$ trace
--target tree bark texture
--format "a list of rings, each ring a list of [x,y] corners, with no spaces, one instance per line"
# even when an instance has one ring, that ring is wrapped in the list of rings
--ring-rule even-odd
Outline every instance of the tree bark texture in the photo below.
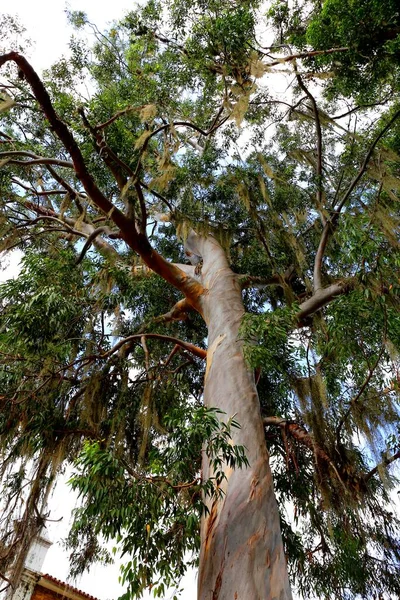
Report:
[[[201,548],[198,587],[198,600],[292,600],[280,529],[279,515],[275,497],[258,397],[252,370],[246,365],[239,330],[244,311],[238,277],[230,270],[224,251],[213,237],[201,238],[192,232],[187,242],[187,248],[204,259],[200,277],[206,291],[201,297],[201,309],[208,328],[208,346],[204,396],[205,406],[218,408],[226,414],[221,416],[225,420],[234,415],[241,426],[241,430],[235,430],[232,442],[245,446],[250,467],[239,469],[225,468],[226,480],[222,483],[223,493],[220,499],[208,501],[209,512],[203,517],[201,527]],[[203,478],[207,479],[212,475],[207,457],[203,459]]]

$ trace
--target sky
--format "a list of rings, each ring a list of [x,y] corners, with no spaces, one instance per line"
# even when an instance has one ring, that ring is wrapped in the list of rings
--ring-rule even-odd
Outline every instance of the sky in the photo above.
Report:
[[[112,0],[107,2],[98,0],[16,0],[7,3],[5,12],[18,17],[20,22],[27,28],[27,36],[33,43],[27,56],[33,66],[39,73],[50,66],[64,54],[68,54],[68,42],[73,32],[67,21],[65,10],[81,10],[87,13],[89,20],[97,25],[100,30],[104,29],[114,20],[121,18],[137,4],[132,0]],[[68,574],[68,556],[62,545],[62,538],[67,534],[72,510],[76,504],[76,500],[64,481],[55,489],[51,503],[51,518],[55,521],[48,523],[47,536],[53,543],[47,553],[42,571],[66,582]],[[118,584],[119,564],[108,567],[98,565],[91,568],[89,573],[85,574],[78,580],[70,583],[101,600],[116,599],[123,592],[123,588]],[[0,282],[18,274],[18,264],[21,256],[17,251],[10,256],[0,258],[0,264],[4,271],[0,270]],[[191,571],[181,584],[185,591],[180,595],[181,600],[191,600],[196,597],[196,573]],[[174,589],[166,594],[165,600],[173,597]],[[154,597],[149,595],[143,598]]]
[[[104,29],[111,22],[122,17],[137,4],[134,0],[114,0],[106,2],[97,0],[13,0],[7,3],[6,12],[12,15],[18,15],[20,22],[26,27],[28,35],[34,42],[34,46],[29,54],[33,67],[38,70],[50,67],[60,56],[68,51],[67,46],[72,30],[67,21],[65,10],[81,10],[87,13],[89,20],[97,25],[99,29]]]

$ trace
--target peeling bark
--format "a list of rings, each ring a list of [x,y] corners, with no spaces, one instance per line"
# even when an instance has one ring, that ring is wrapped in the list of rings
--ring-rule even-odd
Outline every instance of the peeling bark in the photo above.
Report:
[[[224,494],[221,499],[208,504],[209,513],[203,517],[201,527],[201,549],[198,588],[198,600],[288,600],[292,599],[280,530],[279,515],[275,498],[258,397],[252,370],[247,367],[243,353],[243,343],[239,338],[239,329],[244,312],[239,281],[229,267],[225,254],[215,239],[211,237],[205,239],[191,233],[187,242],[188,249],[203,257],[201,280],[208,293],[202,295],[202,311],[208,327],[209,343],[205,381],[204,398],[206,406],[218,408],[224,412],[223,419],[235,416],[242,428],[234,433],[233,444],[245,445],[250,467],[241,469],[225,469],[226,479],[222,484]],[[203,461],[203,479],[212,476],[206,457]]]
[[[279,524],[279,517],[274,492],[258,398],[252,371],[246,365],[243,353],[243,343],[239,338],[239,329],[244,312],[238,278],[230,269],[224,252],[216,240],[210,236],[203,238],[191,233],[187,242],[187,249],[203,259],[203,265],[199,262],[194,268],[186,266],[183,270],[160,255],[151,245],[146,235],[145,222],[137,229],[135,220],[115,206],[97,185],[87,166],[81,151],[72,133],[55,111],[48,93],[39,77],[27,60],[15,51],[0,56],[0,66],[13,61],[22,71],[52,130],[64,146],[73,162],[63,165],[73,168],[91,202],[118,228],[118,235],[143,261],[149,268],[183,293],[186,303],[201,314],[208,325],[209,341],[204,398],[206,406],[220,408],[228,417],[235,415],[242,428],[234,433],[232,443],[245,446],[250,467],[239,470],[226,469],[226,479],[223,483],[224,496],[209,506],[209,512],[203,519],[201,527],[201,547],[198,600],[292,600]],[[204,461],[203,478],[211,477],[208,462]],[[322,294],[318,299],[318,306],[324,306],[326,296]],[[307,304],[300,309],[308,316],[310,309]],[[152,137],[167,126],[152,132]],[[54,172],[53,176],[58,182],[61,178]],[[118,182],[119,175],[111,169]],[[142,214],[145,221],[145,209]]]

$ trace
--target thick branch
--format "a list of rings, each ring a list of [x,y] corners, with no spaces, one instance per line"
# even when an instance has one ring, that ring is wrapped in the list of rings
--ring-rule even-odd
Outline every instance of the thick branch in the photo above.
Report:
[[[154,317],[144,324],[139,328],[138,333],[144,332],[149,326],[159,323],[166,323],[174,321],[182,321],[187,319],[187,314],[194,309],[189,303],[186,298],[184,298],[176,303],[168,312],[156,317]]]
[[[87,193],[96,205],[104,212],[111,215],[116,225],[122,229],[126,229],[129,224],[126,218],[117,207],[105,197],[94,181],[87,168],[81,152],[72,134],[65,123],[58,116],[52,104],[50,97],[41,80],[31,65],[23,56],[16,52],[11,52],[0,57],[0,67],[8,62],[12,61],[16,63],[23,73],[53,130],[71,156],[75,173],[82,183]]]
[[[322,288],[322,264],[324,255],[332,225],[330,222],[325,222],[319,244],[316,254],[314,263],[313,278],[313,286],[314,292],[319,292]]]
[[[263,422],[265,426],[278,426],[282,428],[300,443],[314,452],[316,456],[329,464],[333,464],[333,462],[326,452],[321,447],[317,445],[312,435],[303,427],[296,422],[290,421],[273,416],[263,418]]]
[[[350,289],[351,281],[345,280],[330,285],[326,288],[320,289],[308,299],[300,305],[297,315],[299,323],[300,322],[315,313],[329,303],[332,299],[345,293]]]
[[[297,70],[297,67],[295,63],[295,70],[297,82],[309,99],[311,103],[314,116],[316,135],[316,149],[317,153],[315,175],[316,173],[317,191],[316,202],[317,210],[319,211],[324,229],[323,235],[315,258],[313,277],[313,288],[315,293],[322,288],[322,280],[321,273],[322,261],[325,248],[328,239],[327,235],[329,231],[327,225],[323,212],[323,206],[322,202],[323,194],[322,171],[323,158],[322,141],[322,131],[318,108],[316,101],[314,97],[305,85]],[[327,232],[325,236],[325,229]]]
[[[88,170],[81,152],[72,134],[66,125],[59,117],[55,111],[48,93],[39,77],[28,61],[17,52],[11,52],[0,56],[0,67],[8,62],[12,61],[16,63],[23,73],[53,130],[71,156],[75,172],[86,192],[96,206],[111,218],[121,231],[121,237],[134,251],[138,253],[150,268],[186,295],[194,306],[199,306],[199,297],[204,291],[200,284],[186,275],[175,266],[167,261],[153,249],[145,233],[137,231],[134,222],[125,215],[104,195],[95,182]]]

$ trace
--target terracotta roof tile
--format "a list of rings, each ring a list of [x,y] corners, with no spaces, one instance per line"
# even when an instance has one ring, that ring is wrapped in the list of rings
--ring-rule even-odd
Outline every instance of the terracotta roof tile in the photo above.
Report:
[[[56,584],[61,587],[66,591],[70,591],[76,593],[89,600],[98,600],[97,598],[70,585],[48,574],[42,574],[41,577],[47,580]]]

